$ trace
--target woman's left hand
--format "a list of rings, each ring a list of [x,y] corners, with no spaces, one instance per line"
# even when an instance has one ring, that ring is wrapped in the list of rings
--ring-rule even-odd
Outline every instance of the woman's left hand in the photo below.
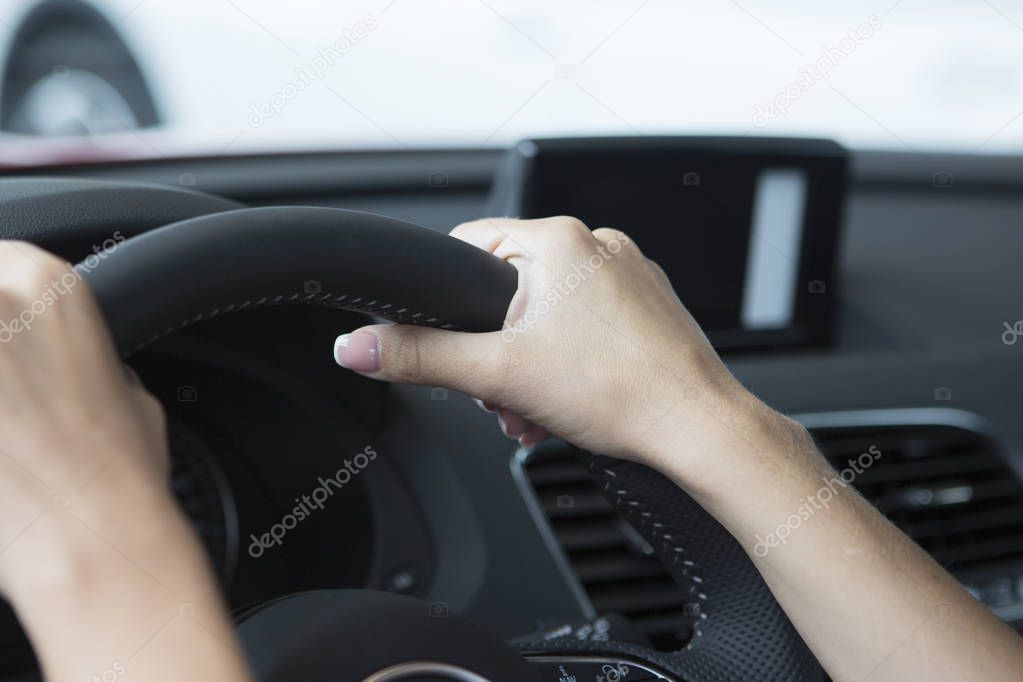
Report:
[[[83,524],[107,538],[118,538],[142,504],[175,511],[167,486],[168,456],[162,407],[117,356],[96,301],[79,274],[69,264],[29,243],[5,241],[0,242],[0,393],[0,590],[9,593],[24,580],[45,579],[46,562],[40,564],[39,549],[53,550],[61,543],[67,524]]]

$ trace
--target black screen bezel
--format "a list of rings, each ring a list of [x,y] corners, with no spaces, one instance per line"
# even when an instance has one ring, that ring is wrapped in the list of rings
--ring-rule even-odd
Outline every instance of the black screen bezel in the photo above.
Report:
[[[807,179],[806,202],[798,268],[798,281],[791,325],[776,329],[705,329],[712,343],[721,350],[750,350],[791,347],[826,347],[832,343],[838,291],[836,273],[837,248],[848,170],[848,154],[840,145],[830,140],[793,138],[673,137],[639,137],[531,139],[519,143],[509,151],[496,176],[488,208],[490,214],[526,218],[540,217],[540,205],[549,214],[552,203],[542,180],[546,170],[556,165],[561,174],[567,168],[583,183],[598,173],[614,174],[625,157],[634,162],[637,156],[656,154],[662,164],[666,158],[680,175],[696,172],[711,158],[716,166],[732,164],[744,171],[794,167],[803,171]],[[659,261],[670,260],[670,254],[647,254]],[[811,291],[811,282],[823,282],[823,291],[816,287]],[[573,213],[569,207],[552,213]],[[629,232],[629,225],[614,225]],[[642,234],[634,235],[642,245]]]

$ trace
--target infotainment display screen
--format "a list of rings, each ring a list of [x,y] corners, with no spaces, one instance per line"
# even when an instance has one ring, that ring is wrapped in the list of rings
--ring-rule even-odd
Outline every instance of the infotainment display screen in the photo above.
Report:
[[[574,215],[592,227],[620,227],[636,240],[643,252],[662,265],[686,306],[719,348],[753,348],[784,345],[821,345],[829,342],[833,318],[835,249],[846,177],[846,152],[830,141],[759,138],[640,137],[528,140],[512,149],[496,177],[489,213],[522,217]]]

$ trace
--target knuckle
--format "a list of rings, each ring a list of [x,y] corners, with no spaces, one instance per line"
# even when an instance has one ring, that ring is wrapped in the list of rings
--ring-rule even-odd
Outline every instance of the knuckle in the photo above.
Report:
[[[561,249],[576,249],[584,246],[593,240],[592,234],[584,222],[577,218],[569,216],[556,216],[545,220],[544,234],[552,246]]]
[[[575,217],[562,215],[551,218],[554,229],[561,234],[572,236],[587,235],[590,233],[589,229],[583,221]]]
[[[449,231],[450,235],[455,236],[462,235],[473,230],[486,223],[487,219],[482,217],[481,219],[477,219],[463,222],[458,224]]]
[[[143,388],[141,391],[143,405],[148,415],[161,421],[166,421],[166,416],[162,402],[153,394],[149,391]]]
[[[63,274],[70,271],[71,265],[66,261],[46,251],[39,250],[39,254],[35,256],[40,272],[48,279],[59,277]]]
[[[44,275],[50,275],[66,271],[70,267],[67,262],[51,253],[29,242],[21,241],[6,242],[5,258],[17,259],[21,261],[28,270]]]
[[[627,233],[619,229],[606,227],[596,229],[593,233],[596,238],[605,244],[611,242],[617,242],[622,246],[634,245],[634,241],[629,237]]]
[[[40,269],[36,263],[34,253],[21,246],[19,242],[3,242],[2,251],[0,251],[0,262],[5,275],[6,283],[22,282],[38,274]]]
[[[5,261],[8,259],[19,259],[28,254],[32,254],[36,252],[42,252],[42,249],[29,242],[21,240],[0,240],[0,257]]]
[[[138,400],[145,422],[152,425],[152,428],[162,431],[166,428],[167,420],[166,413],[162,403],[159,399],[145,388],[140,388],[138,392]]]
[[[0,261],[7,278],[7,288],[19,285],[23,289],[34,291],[44,288],[51,283],[69,273],[73,273],[69,264],[62,259],[36,246],[26,242],[3,242],[0,253]]]
[[[422,344],[418,334],[414,333],[402,333],[396,344],[395,363],[391,371],[410,383],[420,383],[426,378],[426,369],[424,365]]]
[[[477,221],[468,221],[457,224],[449,231],[449,235],[456,238],[462,238],[465,234],[473,229],[474,225]]]

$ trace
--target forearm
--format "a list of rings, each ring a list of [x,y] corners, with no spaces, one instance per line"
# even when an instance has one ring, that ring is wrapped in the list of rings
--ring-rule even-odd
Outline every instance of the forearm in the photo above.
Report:
[[[1023,679],[1023,639],[967,594],[954,579],[853,490],[821,456],[802,427],[770,411],[749,396],[734,399],[706,401],[697,426],[689,414],[684,425],[668,420],[665,432],[706,434],[695,446],[705,448],[698,462],[692,458],[692,441],[667,437],[659,442],[663,471],[696,497],[741,543],[798,630],[834,680],[893,679]],[[671,458],[666,452],[685,453]]]
[[[130,673],[130,679],[163,680],[204,679],[242,682],[250,677],[212,573],[195,535],[168,500],[143,513],[135,504],[129,521],[139,533],[105,533],[93,517],[50,511],[18,544],[28,566],[37,566],[36,574],[20,576],[9,596],[34,646],[47,680],[54,682],[89,679],[114,679]]]

